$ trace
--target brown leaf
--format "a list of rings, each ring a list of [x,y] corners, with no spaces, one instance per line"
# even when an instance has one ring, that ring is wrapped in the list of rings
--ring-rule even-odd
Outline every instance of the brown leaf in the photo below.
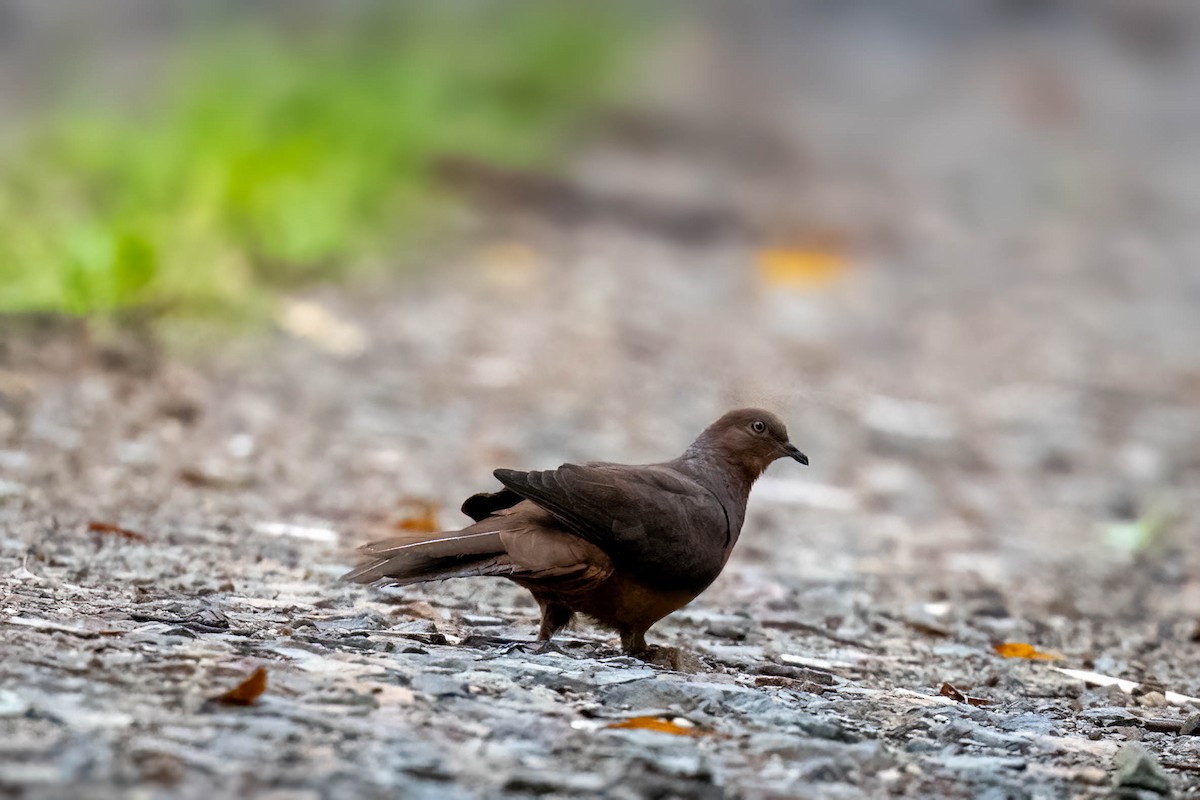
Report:
[[[982,698],[970,696],[958,689],[948,682],[944,682],[939,690],[939,694],[949,698],[957,702],[975,706],[989,705],[992,701]]]
[[[1039,651],[1031,644],[1020,642],[1004,642],[993,645],[994,652],[1005,658],[1010,658],[1032,660],[1061,660],[1063,656],[1056,653]]]
[[[965,695],[952,685],[944,681],[938,693],[942,696],[948,697],[958,702],[965,702]]]
[[[265,691],[267,687],[267,671],[260,665],[251,675],[229,691],[213,699],[216,703],[238,706],[248,706],[253,704]]]
[[[627,719],[607,725],[608,729],[627,729],[649,730],[674,735],[695,737],[708,735],[709,731],[698,728],[682,719],[670,720],[661,717],[641,716]]]
[[[128,529],[109,523],[94,521],[88,523],[87,530],[92,533],[109,534],[118,536],[128,541],[144,542],[148,541],[147,537],[139,532]]]

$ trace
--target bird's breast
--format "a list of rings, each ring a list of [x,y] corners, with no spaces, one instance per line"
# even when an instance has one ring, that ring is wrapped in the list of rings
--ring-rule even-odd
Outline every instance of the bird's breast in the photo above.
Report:
[[[574,598],[570,604],[573,609],[594,619],[601,624],[620,630],[645,630],[666,616],[686,605],[699,594],[701,590],[674,589],[635,578],[624,572],[618,571],[588,594]]]

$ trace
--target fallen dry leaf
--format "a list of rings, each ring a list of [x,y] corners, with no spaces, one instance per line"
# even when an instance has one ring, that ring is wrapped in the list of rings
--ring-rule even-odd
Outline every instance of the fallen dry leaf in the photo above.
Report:
[[[435,501],[414,498],[406,501],[404,505],[408,509],[409,513],[394,524],[395,529],[426,533],[436,532],[441,530],[438,520],[438,505]]]
[[[87,527],[88,532],[114,535],[129,541],[144,542],[148,541],[147,537],[141,533],[112,524],[96,521],[90,521]]]
[[[213,698],[215,702],[226,705],[243,706],[252,705],[265,691],[267,687],[267,673],[264,667],[258,667],[251,675],[229,691],[217,697]]]
[[[708,731],[696,727],[691,723],[681,718],[670,720],[665,718],[649,716],[641,716],[627,719],[607,725],[607,729],[629,729],[648,730],[680,736],[690,736],[694,737],[708,735]]]
[[[944,682],[939,690],[939,694],[961,703],[976,706],[990,705],[992,701],[982,698],[971,696],[964,693],[948,682]]]
[[[1039,651],[1031,644],[1019,642],[994,643],[993,648],[996,653],[1005,658],[1033,660],[1061,660],[1063,656],[1056,653]]]
[[[812,288],[826,284],[841,276],[847,270],[848,262],[841,254],[833,250],[813,249],[765,249],[758,252],[756,259],[760,277],[766,285],[775,288]]]

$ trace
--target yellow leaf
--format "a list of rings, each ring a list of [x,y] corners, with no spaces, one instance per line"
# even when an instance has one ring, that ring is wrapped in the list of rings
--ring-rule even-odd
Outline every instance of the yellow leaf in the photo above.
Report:
[[[847,269],[848,263],[840,253],[830,250],[812,248],[808,249],[766,249],[758,251],[757,262],[760,277],[766,285],[776,288],[810,288],[826,284],[836,279]]]
[[[658,717],[644,716],[642,717],[635,717],[606,725],[610,729],[633,729],[648,730],[680,736],[706,736],[709,732],[698,728],[686,720],[679,718],[673,721]]]
[[[1064,657],[1056,653],[1039,651],[1033,646],[1027,643],[1019,642],[1006,642],[992,645],[995,652],[1005,658],[1015,658],[1031,660],[1058,660]]]

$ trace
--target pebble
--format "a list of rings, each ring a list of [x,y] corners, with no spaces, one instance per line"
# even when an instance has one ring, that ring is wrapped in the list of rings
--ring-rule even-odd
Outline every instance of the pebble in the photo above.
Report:
[[[10,498],[14,498],[23,495],[26,491],[26,487],[22,484],[15,481],[0,479],[0,501]]]
[[[1005,771],[1024,771],[1028,765],[1025,759],[1017,757],[1010,757],[979,755],[951,755],[940,758],[940,766],[950,770],[994,773]]]
[[[1155,708],[1161,707],[1167,704],[1166,698],[1163,692],[1157,691],[1150,691],[1137,698],[1139,705],[1144,707]]]
[[[1143,789],[1163,795],[1169,794],[1171,790],[1170,779],[1151,753],[1141,743],[1129,742],[1122,746],[1117,752],[1113,759],[1115,785],[1122,788]]]
[[[439,698],[467,694],[467,685],[464,678],[434,673],[420,673],[413,676],[411,682],[411,687],[415,692]]]
[[[22,716],[29,708],[29,703],[14,691],[3,689],[0,692],[0,718]]]

